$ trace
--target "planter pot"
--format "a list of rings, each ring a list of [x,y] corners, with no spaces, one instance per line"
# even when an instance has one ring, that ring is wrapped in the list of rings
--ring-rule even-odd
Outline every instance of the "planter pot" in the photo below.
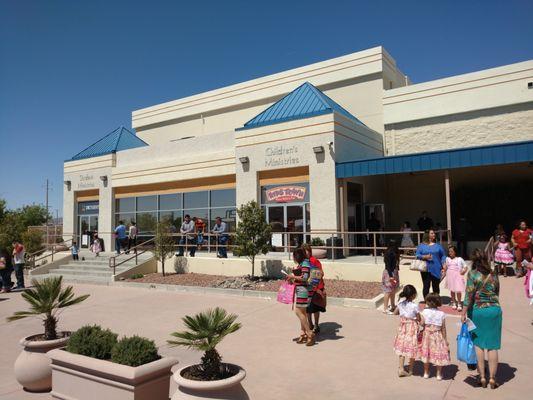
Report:
[[[190,365],[175,372],[173,376],[174,381],[178,384],[178,389],[171,399],[173,400],[196,399],[202,398],[217,399],[244,400],[249,398],[240,382],[245,378],[246,374],[244,369],[236,365],[230,364],[225,364],[238,368],[239,372],[232,377],[225,379],[214,381],[199,381],[187,379],[182,376],[182,372],[191,367]]]
[[[69,338],[69,336],[54,340],[43,340],[35,341],[31,339],[39,335],[34,335],[22,339],[19,344],[24,348],[14,363],[14,373],[17,380],[27,391],[34,392],[39,392],[50,391],[52,387],[52,374],[51,361],[47,354],[48,351],[65,346]]]
[[[81,355],[70,353],[63,349],[56,349],[48,353],[52,361],[53,381],[52,398],[74,400],[112,399],[125,400],[168,400],[170,383],[171,369],[178,361],[171,357],[165,357],[150,363],[136,367],[122,365]]]
[[[327,250],[325,249],[313,249],[313,256],[317,258],[318,259],[322,259],[326,258]]]

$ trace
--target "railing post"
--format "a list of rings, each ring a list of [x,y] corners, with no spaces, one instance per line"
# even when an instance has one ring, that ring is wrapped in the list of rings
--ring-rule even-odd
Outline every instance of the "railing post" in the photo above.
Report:
[[[51,258],[51,262],[55,261],[54,260],[54,257],[55,245],[53,245],[52,248]]]
[[[375,260],[376,265],[377,263],[377,256],[376,239],[376,232],[372,233],[373,237],[373,252]]]
[[[331,239],[332,261],[336,260],[335,259],[335,253],[334,238],[334,234],[331,234]]]

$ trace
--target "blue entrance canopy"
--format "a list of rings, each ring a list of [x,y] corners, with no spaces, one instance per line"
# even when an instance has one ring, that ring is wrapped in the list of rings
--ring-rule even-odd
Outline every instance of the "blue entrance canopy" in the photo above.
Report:
[[[336,166],[336,178],[342,178],[391,174],[395,174],[415,172],[484,166],[529,162],[533,161],[533,141],[525,141],[476,147],[410,154],[393,156],[339,163]]]

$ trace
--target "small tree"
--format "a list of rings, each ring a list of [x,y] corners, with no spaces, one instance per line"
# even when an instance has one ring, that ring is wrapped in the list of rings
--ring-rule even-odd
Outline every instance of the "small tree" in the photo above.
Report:
[[[74,297],[73,289],[72,285],[62,289],[62,276],[42,279],[42,281],[32,280],[33,289],[28,289],[21,294],[24,299],[31,305],[29,311],[18,311],[6,319],[9,322],[32,316],[42,316],[44,327],[44,340],[51,340],[57,339],[57,333],[56,329],[58,320],[57,315],[60,309],[80,303],[89,297],[89,295],[85,295],[78,297]]]
[[[266,254],[271,248],[270,243],[272,234],[271,227],[266,221],[264,211],[254,200],[240,206],[237,211],[238,217],[238,223],[236,231],[235,241],[234,254],[240,257],[244,256],[248,258],[252,265],[252,277],[254,277],[255,259],[258,254]]]
[[[169,340],[168,343],[173,346],[183,346],[204,352],[198,370],[200,375],[203,380],[216,380],[224,378],[225,370],[222,365],[222,359],[216,348],[216,347],[225,337],[241,328],[241,324],[235,322],[237,316],[233,314],[229,314],[223,309],[217,307],[197,314],[193,316],[186,316],[182,319],[188,330],[186,331],[170,333],[179,340]]]
[[[154,242],[154,247],[152,252],[157,260],[161,263],[163,276],[165,276],[165,259],[171,256],[174,250],[174,238],[171,234],[170,223],[165,220],[157,223],[156,228]]]
[[[22,242],[25,248],[27,253],[34,253],[40,250],[44,250],[43,245],[43,233],[40,231],[32,230],[28,230],[22,234]]]

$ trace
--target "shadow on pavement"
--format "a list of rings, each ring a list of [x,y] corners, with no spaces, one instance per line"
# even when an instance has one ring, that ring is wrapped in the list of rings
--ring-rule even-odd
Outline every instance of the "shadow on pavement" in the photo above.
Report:
[[[320,328],[320,333],[316,339],[317,342],[321,342],[327,340],[337,340],[345,338],[337,334],[342,326],[335,322],[325,322],[319,324]]]
[[[516,374],[517,368],[512,367],[506,363],[498,363],[498,370],[496,376],[496,380],[499,385],[502,385],[510,381],[515,378]],[[475,375],[471,375],[465,378],[464,382],[474,387],[479,387],[479,383],[477,377],[477,371]],[[488,377],[488,364],[487,362],[485,368]]]

